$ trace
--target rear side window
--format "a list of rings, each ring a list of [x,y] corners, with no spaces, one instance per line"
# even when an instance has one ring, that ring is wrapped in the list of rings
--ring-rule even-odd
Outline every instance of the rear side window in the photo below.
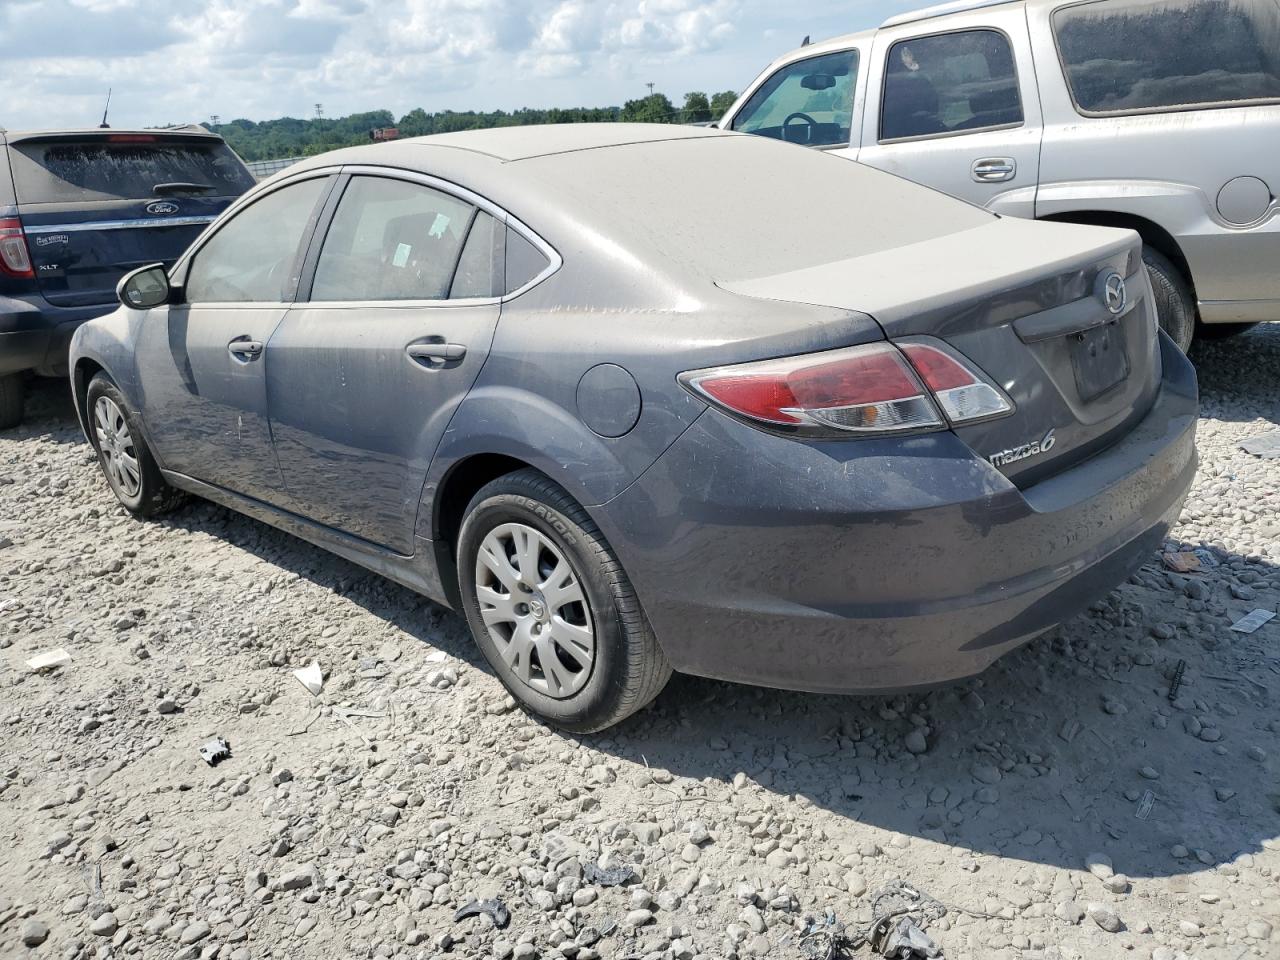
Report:
[[[894,42],[888,53],[881,111],[880,136],[881,141],[969,132],[1018,125],[1024,121],[1013,54],[1007,36],[995,30],[977,29]]]
[[[859,52],[851,49],[799,61],[782,67],[759,87],[733,120],[732,128],[737,131],[766,136],[808,146],[841,146],[849,144],[854,90]]]
[[[143,199],[178,194],[215,197],[238,196],[255,184],[250,173],[225,143],[212,140],[167,141],[146,139],[147,135],[120,134],[118,140],[102,137],[80,141],[64,139],[18,143],[10,146],[13,178],[19,204],[130,199]]]
[[[495,297],[502,295],[503,253],[501,242],[502,229],[492,216],[480,210],[476,215],[462,252],[449,294],[450,299],[479,298]]]
[[[378,301],[447,299],[475,208],[456,197],[417,183],[380,177],[354,176],[344,192],[326,236],[317,267],[311,295],[312,301]]]
[[[550,266],[549,258],[534,244],[515,229],[508,227],[506,233],[505,292],[510,293],[526,285]]]
[[[1272,0],[1104,0],[1060,9],[1053,16],[1053,26],[1069,89],[1081,113],[1098,115],[1164,111],[1280,99],[1280,4]]]
[[[241,210],[215,233],[195,254],[187,274],[184,296],[188,303],[259,302],[276,303],[290,299],[297,282],[300,244],[319,200],[329,185],[328,178],[321,177],[303,181],[275,190]]]

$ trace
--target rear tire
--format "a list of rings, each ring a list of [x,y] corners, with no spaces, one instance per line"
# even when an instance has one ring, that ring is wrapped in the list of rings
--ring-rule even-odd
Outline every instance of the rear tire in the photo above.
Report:
[[[0,429],[8,429],[18,426],[23,420],[27,384],[24,372],[0,376]]]
[[[1174,264],[1162,254],[1148,247],[1143,248],[1143,258],[1152,286],[1159,325],[1184,354],[1189,348],[1196,329],[1196,301],[1188,281]]]
[[[1242,323],[1217,323],[1209,324],[1201,323],[1197,325],[1195,338],[1205,340],[1220,340],[1234,337],[1247,332],[1257,326],[1257,322],[1246,322]]]
[[[86,393],[86,422],[104,474],[114,494],[129,513],[140,519],[155,517],[170,511],[185,501],[185,494],[169,485],[164,479],[138,427],[137,419],[114,383],[104,373],[98,373],[91,380]]]
[[[467,510],[457,542],[459,584],[468,623],[478,646],[505,687],[527,710],[553,725],[572,732],[589,733],[609,727],[644,707],[662,691],[672,671],[645,617],[630,582],[605,538],[585,510],[554,482],[530,468],[496,479],[477,492]]]

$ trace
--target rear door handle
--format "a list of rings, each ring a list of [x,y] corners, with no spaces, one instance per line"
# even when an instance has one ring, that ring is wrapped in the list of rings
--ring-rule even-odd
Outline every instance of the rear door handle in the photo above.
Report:
[[[434,342],[409,344],[406,348],[406,353],[416,361],[426,361],[428,365],[435,365],[462,360],[466,354],[466,348],[463,344]]]
[[[228,350],[232,356],[239,360],[246,361],[254,360],[261,356],[264,347],[261,342],[249,339],[238,339],[231,341],[228,345]]]
[[[971,170],[973,180],[977,182],[1002,182],[1012,180],[1016,174],[1016,162],[1014,158],[1004,157],[982,158],[974,161]]]

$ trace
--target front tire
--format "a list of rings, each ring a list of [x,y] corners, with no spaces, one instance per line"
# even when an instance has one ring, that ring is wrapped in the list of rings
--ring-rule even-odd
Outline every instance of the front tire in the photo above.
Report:
[[[151,518],[170,511],[182,502],[184,495],[165,481],[138,427],[136,419],[118,388],[105,374],[99,373],[90,381],[86,396],[86,418],[102,470],[116,498],[136,518]]]
[[[469,505],[457,542],[459,584],[468,623],[478,646],[505,687],[530,712],[561,729],[581,733],[594,732],[613,725],[647,705],[664,687],[672,671],[650,628],[629,581],[603,535],[584,509],[556,484],[531,468],[502,477],[481,488]]]
[[[1143,259],[1151,282],[1159,325],[1184,354],[1189,349],[1196,327],[1196,301],[1189,283],[1180,270],[1164,255],[1148,247],[1143,248]]]

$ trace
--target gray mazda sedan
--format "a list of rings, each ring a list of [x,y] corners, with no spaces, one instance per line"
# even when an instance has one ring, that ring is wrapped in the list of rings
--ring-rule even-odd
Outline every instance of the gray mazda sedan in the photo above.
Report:
[[[684,127],[610,124],[495,129],[353,148],[309,159],[257,186],[222,215],[170,270],[143,267],[120,283],[121,309],[81,326],[73,342],[73,393],[86,433],[120,502],[137,517],[156,516],[192,493],[266,521],[463,612],[482,652],[511,693],[534,714],[571,731],[601,730],[655,698],[672,671],[808,691],[883,692],[962,679],[1084,608],[1149,558],[1177,514],[1195,469],[1196,382],[1188,361],[1157,328],[1138,235],[1128,231],[1003,218],[868,167],[758,137]]]

